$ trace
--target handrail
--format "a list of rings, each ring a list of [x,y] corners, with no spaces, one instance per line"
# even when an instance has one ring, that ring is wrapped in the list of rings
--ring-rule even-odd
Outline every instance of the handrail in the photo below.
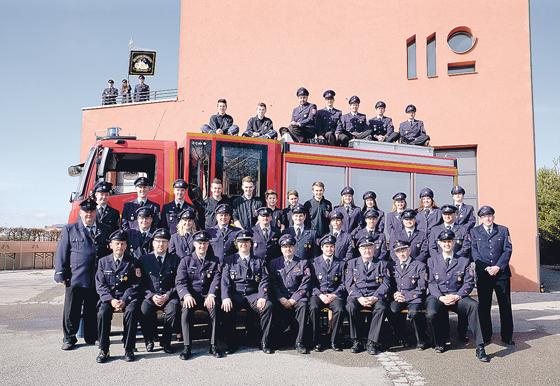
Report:
[[[101,106],[112,106],[116,105],[136,103],[154,101],[154,100],[169,99],[176,98],[178,94],[178,89],[168,89],[156,90],[148,92],[139,92],[135,93],[132,89],[129,93],[124,93],[117,89],[119,95],[102,96],[101,101]]]

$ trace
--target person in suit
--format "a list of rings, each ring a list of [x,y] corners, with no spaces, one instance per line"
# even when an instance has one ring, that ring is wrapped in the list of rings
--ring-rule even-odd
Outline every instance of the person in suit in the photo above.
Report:
[[[235,124],[232,116],[226,113],[227,109],[227,103],[226,99],[219,99],[217,102],[217,108],[218,112],[210,117],[208,124],[204,124],[201,128],[201,132],[210,134],[233,135],[238,135],[239,131],[239,127]]]
[[[412,259],[410,255],[410,243],[407,241],[397,241],[394,247],[394,252],[398,259],[394,265],[392,270],[393,286],[393,299],[390,305],[390,315],[389,319],[396,334],[397,338],[403,347],[408,347],[406,335],[406,316],[402,315],[401,310],[408,309],[408,317],[412,322],[415,332],[417,345],[417,349],[421,350],[425,350],[428,346],[426,342],[426,321],[424,315],[424,303],[426,295],[427,285],[427,271],[426,264],[417,260]]]
[[[348,233],[351,234],[361,225],[364,220],[363,219],[362,213],[360,208],[354,204],[354,189],[348,186],[343,188],[341,192],[341,200],[339,205],[333,208],[343,214],[343,230]]]
[[[225,320],[224,325],[229,332],[227,336],[229,341],[226,354],[230,354],[236,351],[238,346],[235,327],[237,312],[241,309],[247,309],[249,319],[257,317],[260,321],[262,333],[261,342],[262,351],[267,354],[273,354],[271,338],[273,311],[273,305],[270,299],[271,286],[265,260],[254,257],[251,252],[252,239],[253,235],[251,231],[243,230],[236,234],[235,241],[238,252],[227,257],[224,262],[222,268],[221,292],[222,302],[222,308]]]
[[[448,314],[450,310],[457,313],[460,318],[466,318],[473,334],[476,346],[476,357],[483,362],[489,362],[490,360],[485,351],[483,336],[481,332],[477,302],[469,296],[474,287],[474,271],[471,267],[469,259],[455,256],[453,252],[455,235],[452,230],[444,230],[437,236],[442,252],[435,257],[428,260],[428,270],[429,274],[428,283],[429,296],[426,301],[426,315],[428,323],[431,329],[436,353],[445,353],[445,332],[449,330]]]
[[[230,198],[223,194],[223,187],[221,179],[214,178],[212,182],[210,187],[210,191],[211,195],[204,201],[205,224],[204,229],[208,229],[217,225],[216,214],[216,209],[219,205],[223,204],[227,204],[231,206]]]
[[[278,199],[278,194],[275,190],[269,189],[265,193],[265,203],[268,208],[272,210],[272,219],[271,224],[275,227],[282,231],[288,226],[288,221],[286,217],[285,212],[281,209],[277,207]]]
[[[382,142],[396,142],[400,137],[399,133],[394,130],[392,119],[384,115],[386,109],[386,105],[384,101],[379,101],[375,104],[376,116],[368,121],[368,125],[372,131],[372,140]]]
[[[296,94],[299,101],[299,105],[293,109],[291,121],[288,127],[282,127],[279,131],[280,135],[284,140],[292,142],[309,142],[310,139],[314,138],[316,133],[315,126],[315,118],[317,111],[317,105],[308,102],[309,92],[306,88],[300,87]]]
[[[402,144],[406,144],[424,146],[429,146],[430,137],[428,136],[424,127],[423,121],[415,119],[416,111],[416,107],[413,105],[408,105],[405,110],[405,112],[408,116],[408,119],[400,124],[399,129],[400,141]]]
[[[453,205],[443,205],[441,208],[443,223],[433,227],[429,237],[429,241],[430,257],[433,257],[442,251],[438,248],[437,237],[443,230],[452,230],[456,236],[454,247],[454,255],[465,257],[471,259],[471,244],[469,235],[469,231],[466,226],[459,225],[456,221],[456,217],[457,207]]]
[[[257,216],[256,210],[263,206],[261,199],[255,196],[255,180],[250,176],[245,176],[242,180],[242,185],[243,195],[237,197],[232,201],[234,225],[245,230],[250,230],[256,222]]]
[[[112,190],[112,183],[104,181],[100,181],[96,183],[94,189],[94,193],[97,206],[96,220],[101,223],[107,225],[110,229],[112,233],[120,228],[120,215],[119,211],[111,207],[108,203],[108,199]]]
[[[308,304],[311,279],[310,261],[299,258],[295,253],[296,239],[287,233],[280,238],[279,242],[282,255],[270,261],[270,274],[275,296],[277,314],[279,320],[282,325],[289,325],[296,321],[297,325],[297,334],[295,342],[295,348],[299,354],[307,354],[308,351],[304,341],[304,335],[305,329],[308,319]]]
[[[149,101],[150,99],[150,89],[149,85],[145,83],[145,79],[144,75],[139,75],[138,79],[139,83],[135,85],[134,92],[134,101],[136,102],[140,102]]]
[[[332,311],[332,324],[330,340],[330,346],[335,351],[342,351],[342,348],[339,336],[344,316],[346,293],[344,286],[344,270],[345,262],[335,254],[335,247],[337,240],[335,236],[328,234],[320,239],[322,253],[312,261],[311,299],[310,297],[309,311],[312,329],[312,335],[314,351],[319,352],[323,351],[325,346],[321,341],[320,334],[320,323],[319,319],[321,310],[326,307]]]
[[[295,254],[301,259],[311,259],[318,255],[318,236],[316,231],[305,226],[306,211],[302,205],[298,205],[292,209],[292,217],[294,225],[291,227],[286,228],[283,234],[289,234],[295,238],[296,242],[295,248],[296,248]]]
[[[176,227],[177,232],[171,235],[169,246],[169,252],[176,254],[181,258],[191,254],[194,251],[193,236],[197,231],[195,221],[196,215],[194,209],[191,207],[187,206],[183,211],[178,214],[179,221]]]
[[[359,112],[360,98],[356,96],[353,96],[349,98],[350,112],[342,115],[338,126],[335,133],[339,140],[340,146],[347,147],[350,140],[353,139],[357,139],[372,140],[372,129],[368,127],[366,115]]]
[[[132,201],[124,203],[122,215],[122,229],[127,230],[131,228],[137,228],[138,226],[136,219],[136,213],[137,209],[144,206],[148,206],[152,207],[153,213],[153,222],[156,227],[159,225],[160,219],[160,205],[148,199],[148,194],[152,186],[150,181],[145,177],[139,177],[134,182],[137,198]]]
[[[299,205],[299,194],[297,190],[289,190],[287,194],[287,198],[288,204],[286,208],[282,209],[285,218],[287,222],[285,228],[290,227],[288,226],[293,226],[292,214],[292,210],[298,203]]]
[[[210,239],[211,248],[215,256],[217,256],[221,263],[223,263],[226,256],[233,255],[236,251],[235,243],[235,238],[238,232],[242,229],[231,225],[232,210],[230,204],[220,204],[216,209],[216,213],[217,225],[207,229]]]
[[[316,119],[316,124],[317,138],[326,140],[327,143],[332,146],[340,146],[340,139],[335,133],[341,118],[342,112],[334,107],[335,95],[337,94],[332,90],[326,90],[323,94],[325,101],[325,107],[317,112]]]
[[[362,209],[362,216],[368,209],[373,209],[377,211],[379,215],[378,219],[376,223],[376,231],[383,233],[385,229],[385,213],[381,210],[379,208],[376,201],[377,196],[374,191],[366,191],[363,195],[363,199],[364,203]],[[363,218],[363,221],[361,225],[362,229],[365,225],[365,218]]]
[[[453,200],[454,204],[457,208],[457,213],[456,222],[460,225],[465,225],[468,231],[473,228],[476,224],[476,220],[473,206],[464,203],[465,191],[463,187],[459,186],[455,186],[451,189],[451,193]]]
[[[325,187],[324,183],[321,181],[315,181],[312,185],[312,198],[305,202],[304,207],[306,214],[306,225],[317,232],[317,236],[320,237],[329,232],[330,215],[329,215],[333,208],[332,203],[324,197]]]
[[[393,201],[391,212],[387,213],[385,224],[389,236],[398,230],[402,230],[402,218],[401,218],[403,211],[407,208],[407,204],[406,199],[407,197],[405,193],[399,192],[392,197]]]
[[[511,288],[510,283],[511,271],[509,265],[512,252],[512,245],[508,227],[495,224],[495,210],[489,206],[482,206],[478,212],[481,224],[471,229],[470,236],[472,243],[472,256],[476,266],[480,321],[484,342],[490,342],[492,335],[492,323],[491,316],[492,296],[495,291],[499,307],[501,340],[508,345],[514,345],[513,336],[513,322],[511,300]]]
[[[168,229],[172,235],[177,232],[177,224],[179,221],[179,214],[188,207],[192,208],[194,213],[196,214],[195,209],[185,201],[185,195],[187,191],[188,185],[186,181],[182,179],[178,179],[174,181],[173,186],[174,200],[165,204],[162,209],[162,217],[160,226]]]
[[[423,232],[418,229],[416,219],[418,215],[414,209],[406,209],[401,214],[403,227],[399,230],[394,231],[390,236],[390,254],[393,261],[397,261],[398,259],[394,251],[394,247],[398,241],[408,241],[410,244],[410,254],[414,260],[418,260],[425,263],[429,257],[429,243],[428,236]]]
[[[441,211],[436,204],[434,200],[434,192],[429,188],[424,188],[420,191],[419,196],[421,204],[417,210],[418,214],[417,219],[418,230],[425,232],[429,237],[432,227],[439,225],[443,222],[442,217]]]
[[[183,301],[183,308],[181,318],[181,327],[184,340],[184,348],[180,355],[180,359],[187,360],[192,356],[192,341],[191,328],[195,310],[203,310],[208,312],[211,327],[210,354],[217,358],[223,357],[223,353],[217,344],[217,329],[220,312],[220,301],[221,266],[219,260],[209,249],[210,237],[206,231],[199,231],[193,235],[194,251],[180,260],[175,281],[177,294]]]
[[[257,106],[257,113],[255,117],[251,117],[248,121],[246,130],[243,134],[244,137],[261,138],[272,139],[276,139],[278,135],[273,127],[273,123],[271,119],[265,116],[267,109],[267,107],[265,103],[260,102]]]
[[[180,259],[177,255],[168,252],[168,246],[171,236],[167,228],[158,228],[153,235],[153,252],[140,258],[140,265],[142,276],[142,287],[144,291],[144,299],[141,306],[142,318],[142,330],[144,337],[147,351],[151,353],[154,349],[154,340],[156,335],[157,315],[157,309],[163,310],[165,315],[162,335],[159,341],[165,353],[172,354],[174,351],[171,345],[172,332],[176,329],[180,313],[180,301],[175,286],[175,280]]]
[[[366,349],[369,354],[376,355],[382,351],[380,339],[381,326],[386,314],[391,282],[387,262],[383,260],[374,259],[375,244],[373,239],[368,236],[358,240],[359,257],[348,262],[346,270],[345,287],[348,294],[346,309],[349,315],[350,337],[353,342],[351,353],[360,353],[363,349],[361,332],[365,329],[364,319],[360,314],[362,309],[371,310],[372,315],[368,331]]]
[[[331,223],[331,230],[328,234],[332,235],[335,239],[335,249],[334,253],[337,258],[342,260],[345,264],[350,260],[355,257],[354,245],[354,241],[351,234],[344,231],[342,227],[343,215],[340,210],[334,210],[330,213]]]
[[[388,260],[387,247],[387,243],[386,239],[385,234],[376,230],[379,216],[379,212],[374,209],[368,209],[364,214],[366,226],[364,228],[358,229],[354,232],[352,236],[355,244],[359,241],[358,240],[366,236],[371,237],[374,241],[375,246],[374,257],[375,259]]]
[[[254,256],[262,259],[268,262],[281,255],[279,241],[281,234],[280,230],[272,224],[272,210],[267,207],[262,207],[257,210],[258,218],[257,223],[253,228],[253,240],[252,247]]]
[[[140,313],[140,279],[135,260],[127,253],[127,246],[128,234],[121,230],[116,230],[109,237],[112,253],[100,259],[95,279],[97,292],[100,297],[97,316],[99,343],[99,353],[96,359],[96,363],[105,363],[109,358],[111,322],[114,312],[124,311],[123,322],[123,329],[125,352],[124,358],[128,363],[135,360],[136,331]]]
[[[153,222],[154,215],[152,206],[144,206],[137,209],[135,215],[137,225],[137,229],[133,228],[127,229],[126,231],[128,235],[128,242],[127,244],[130,252],[136,259],[140,259],[140,257],[151,252],[153,248],[152,242],[153,240],[153,234],[157,228]]]
[[[95,276],[98,259],[109,254],[107,243],[111,230],[105,225],[96,221],[96,214],[97,204],[93,198],[89,197],[80,203],[79,219],[76,223],[64,225],[55,255],[55,271],[54,278],[55,282],[64,284],[65,290],[63,313],[63,339],[62,350],[73,350],[77,342],[76,336],[80,322],[80,318],[83,314],[84,337],[86,344],[94,344],[97,339],[96,318],[96,305],[98,298],[95,288]]]

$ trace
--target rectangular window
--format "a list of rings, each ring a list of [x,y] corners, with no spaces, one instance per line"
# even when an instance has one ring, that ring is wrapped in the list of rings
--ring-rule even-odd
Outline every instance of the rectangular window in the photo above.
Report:
[[[474,73],[476,72],[475,67],[475,63],[476,62],[472,61],[471,62],[449,63],[448,66],[448,75],[452,75],[469,74]]]
[[[114,194],[123,194],[130,193],[135,191],[134,181],[140,177],[146,177],[155,184],[156,156],[152,154],[120,153],[111,151],[105,165],[105,171],[104,180],[113,183]]]
[[[210,169],[212,144],[211,141],[201,140],[190,140],[189,145],[189,169],[188,182],[197,186],[201,189],[202,195],[204,199],[209,196],[210,182]]]
[[[436,36],[437,35],[433,34],[427,38],[427,48],[426,52],[427,62],[427,77],[434,77],[437,75],[436,72]]]
[[[417,79],[416,58],[416,36],[414,35],[407,40],[407,75],[408,79]]]

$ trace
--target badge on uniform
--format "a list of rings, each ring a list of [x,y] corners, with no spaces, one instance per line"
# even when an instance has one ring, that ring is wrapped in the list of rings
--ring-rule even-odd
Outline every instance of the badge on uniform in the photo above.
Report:
[[[461,272],[457,272],[457,281],[460,282],[462,281],[463,277],[463,273]]]
[[[255,248],[259,245],[258,244],[256,241],[254,244],[254,248]]]
[[[236,276],[236,271],[230,271],[230,278],[233,280],[235,280]]]
[[[439,273],[435,273],[434,276],[436,281],[439,280]]]
[[[411,278],[411,284],[413,285],[417,284],[416,283],[417,278],[414,276],[412,277]]]
[[[311,249],[311,244],[310,243],[306,243],[304,246],[304,247],[309,249],[310,247]]]
[[[123,275],[120,277],[120,281],[122,282],[126,282],[128,280],[128,276],[127,275]]]
[[[421,246],[421,244],[419,243],[417,243],[417,248],[420,248]]]
[[[254,276],[255,282],[259,283],[261,280],[261,275],[259,274],[257,274]]]
[[[212,272],[213,271],[209,270],[207,271],[207,275],[206,275],[209,280],[212,276]]]
[[[322,280],[323,277],[322,274],[318,274],[317,276],[318,280]]]
[[[335,282],[335,283],[339,281],[339,276],[337,275],[336,274],[333,278],[333,282]]]

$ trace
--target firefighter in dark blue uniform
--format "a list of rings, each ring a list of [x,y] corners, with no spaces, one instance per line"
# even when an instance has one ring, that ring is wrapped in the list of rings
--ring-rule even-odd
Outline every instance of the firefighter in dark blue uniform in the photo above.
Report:
[[[408,119],[400,124],[399,129],[400,139],[401,143],[405,144],[425,146],[429,145],[430,138],[427,134],[424,125],[423,121],[415,119],[416,109],[415,105],[409,105],[405,108],[405,112],[408,116]]]
[[[434,201],[434,192],[429,188],[423,188],[420,192],[419,197],[421,201],[421,205],[417,210],[418,214],[416,218],[417,222],[417,226],[419,230],[424,232],[428,236],[430,236],[431,230],[434,227],[443,223],[441,211],[436,205]]]
[[[376,209],[368,209],[364,214],[366,226],[364,228],[358,229],[354,232],[353,237],[355,245],[358,240],[364,237],[369,236],[374,240],[375,246],[374,258],[379,259],[388,259],[387,248],[387,243],[386,238],[384,233],[378,231],[377,228],[379,213]]]
[[[457,218],[456,216],[457,208],[453,205],[443,205],[441,208],[443,223],[432,228],[429,238],[429,242],[430,256],[435,256],[442,251],[438,246],[437,237],[443,230],[452,230],[455,234],[456,237],[454,247],[454,254],[457,256],[462,256],[471,259],[471,245],[469,231],[466,226],[462,226],[456,222]]]
[[[179,214],[188,207],[192,207],[194,212],[194,208],[185,202],[185,195],[187,191],[188,185],[186,181],[182,179],[177,179],[173,184],[174,200],[165,204],[162,209],[162,218],[160,226],[168,229],[172,235],[178,230],[176,228],[179,221]]]
[[[384,233],[385,227],[385,213],[378,207],[376,199],[377,197],[375,191],[365,191],[362,197],[364,202],[362,209],[362,216],[368,209],[373,209],[377,211],[379,216],[376,223],[376,231],[381,232],[379,233]],[[362,228],[365,227],[365,217],[361,225]]]
[[[262,331],[261,346],[264,353],[269,354],[273,353],[271,338],[271,332],[273,312],[273,305],[270,299],[270,285],[268,272],[265,261],[251,255],[252,231],[242,230],[236,234],[236,245],[238,252],[225,258],[222,268],[221,293],[225,322],[228,341],[228,349],[225,353],[233,353],[237,348],[236,332],[235,328],[237,312],[241,309],[246,309],[250,319],[256,316],[259,318]]]
[[[352,234],[354,230],[358,228],[363,222],[363,218],[361,209],[354,204],[353,195],[354,197],[354,189],[348,186],[341,190],[341,203],[333,209],[338,210],[343,214],[343,230],[348,233]]]
[[[192,341],[191,331],[192,319],[196,310],[202,310],[207,311],[210,319],[211,332],[210,345],[210,354],[217,358],[221,358],[223,354],[217,345],[217,335],[218,317],[220,313],[220,300],[221,266],[219,260],[209,249],[209,234],[205,231],[198,231],[193,237],[195,249],[193,253],[182,258],[177,270],[177,274],[175,282],[178,296],[183,300],[183,308],[181,318],[182,333],[184,340],[184,347],[179,359],[186,360],[191,357]]]
[[[353,342],[351,352],[357,353],[363,350],[360,333],[363,329],[363,317],[359,315],[362,309],[372,309],[372,316],[368,332],[366,348],[369,354],[376,355],[380,353],[382,349],[379,339],[383,320],[387,311],[387,301],[391,283],[389,269],[386,261],[374,258],[375,241],[369,237],[364,237],[358,241],[359,257],[348,262],[346,270],[345,285],[348,295],[346,308],[349,316],[350,336]]]
[[[286,234],[279,239],[282,255],[274,259],[270,263],[270,274],[277,306],[276,308],[279,321],[283,325],[289,325],[293,322],[297,322],[297,334],[295,342],[295,347],[298,353],[303,354],[308,353],[304,340],[304,334],[308,318],[308,304],[311,281],[311,275],[310,262],[301,258],[294,254],[296,241],[293,236]]]
[[[233,254],[236,252],[235,241],[236,234],[242,229],[231,225],[232,210],[230,204],[220,204],[216,209],[216,213],[217,225],[207,229],[210,239],[212,249],[215,256],[217,256],[221,263],[223,263],[225,257]]]
[[[177,215],[178,221],[176,233],[172,234],[169,246],[169,252],[176,254],[181,258],[191,254],[194,250],[193,237],[196,232],[196,227],[195,223],[196,219],[195,209],[189,206]]]
[[[131,228],[126,231],[128,235],[128,248],[131,254],[137,259],[151,252],[153,248],[152,242],[154,233],[157,228],[153,222],[154,217],[153,208],[150,206],[144,206],[137,209],[135,215],[137,226],[137,228]]]
[[[393,123],[391,118],[384,116],[386,105],[384,101],[379,101],[375,104],[376,116],[368,121],[368,125],[372,131],[372,138],[374,141],[385,142],[396,142],[400,137],[399,133],[395,132]]]
[[[97,221],[106,225],[111,229],[111,233],[115,231],[120,228],[120,215],[119,211],[115,209],[108,205],[108,199],[112,190],[112,185],[110,182],[100,181],[96,183],[94,189],[94,193],[97,205],[96,213],[96,217]]]
[[[306,216],[305,209],[302,205],[297,205],[292,210],[292,217],[294,225],[292,227],[288,227],[283,233],[292,235],[296,241],[296,249],[295,254],[301,259],[307,260],[316,257],[319,253],[317,232],[313,229],[309,229],[304,225]]]
[[[393,201],[393,206],[392,211],[387,213],[385,223],[385,227],[389,236],[396,231],[403,228],[401,215],[406,208],[406,199],[407,197],[405,193],[399,192],[392,197]]]
[[[332,311],[332,328],[330,340],[330,346],[335,351],[342,351],[339,336],[344,315],[345,307],[346,292],[344,286],[344,270],[345,262],[335,254],[335,244],[337,240],[335,236],[328,234],[321,238],[320,242],[323,253],[314,259],[312,265],[312,272],[311,295],[309,309],[312,328],[312,334],[314,350],[318,352],[323,350],[324,346],[320,338],[320,324],[319,319],[321,310],[326,307]]]
[[[137,228],[136,213],[137,209],[143,206],[148,206],[152,207],[153,213],[153,220],[154,226],[158,227],[160,220],[160,205],[150,200],[147,197],[151,187],[151,182],[145,177],[138,177],[134,183],[137,194],[137,198],[132,201],[124,203],[122,215],[122,229],[126,230],[130,228]]]
[[[280,250],[279,241],[281,234],[280,230],[272,225],[272,210],[267,207],[262,207],[257,210],[258,217],[257,223],[253,228],[253,242],[252,247],[254,256],[263,259],[267,262],[277,257],[281,254]]]
[[[411,209],[405,209],[401,215],[403,226],[400,230],[394,231],[390,236],[390,255],[395,262],[397,258],[394,252],[394,247],[398,241],[407,241],[410,243],[411,255],[413,259],[425,262],[429,256],[429,241],[425,233],[419,230],[416,224],[416,220],[417,214],[415,210]]]
[[[459,318],[466,317],[470,328],[474,336],[476,347],[476,356],[480,361],[487,362],[491,359],[486,355],[483,336],[481,331],[478,310],[478,303],[469,296],[474,287],[474,271],[471,267],[469,258],[454,256],[453,249],[455,234],[450,230],[444,230],[438,236],[438,241],[442,250],[437,256],[428,259],[428,270],[429,274],[428,283],[429,295],[426,301],[426,316],[432,332],[436,353],[443,353],[445,349],[445,332],[449,330],[448,310],[458,313]]]
[[[315,118],[317,111],[317,105],[308,102],[309,91],[303,87],[299,87],[296,94],[299,100],[299,105],[293,109],[292,116],[292,120],[289,126],[280,128],[279,133],[283,138],[288,133],[292,140],[298,142],[309,142],[310,139],[314,138],[316,133],[315,128]]]
[[[95,288],[95,276],[98,259],[106,255],[110,252],[107,246],[107,242],[111,230],[106,226],[96,221],[96,202],[90,197],[80,203],[79,219],[76,223],[68,224],[63,227],[55,256],[55,268],[54,281],[65,284],[65,293],[63,313],[63,330],[64,336],[62,350],[72,350],[77,342],[76,335],[78,330],[81,316],[83,311],[84,333],[84,338],[87,344],[94,344],[97,338],[96,319],[96,305],[98,298]]]
[[[355,257],[354,245],[355,245],[351,235],[342,229],[342,224],[343,214],[339,210],[335,210],[330,213],[331,223],[331,229],[329,233],[331,235],[335,238],[335,251],[334,253],[337,258],[341,260],[345,263]]]
[[[340,120],[342,114],[341,110],[335,108],[334,105],[335,98],[336,93],[332,90],[326,90],[323,94],[325,101],[325,107],[317,112],[316,119],[316,125],[317,137],[320,139],[324,138],[329,145],[334,146],[339,146],[340,144],[336,137],[335,132]]]
[[[406,330],[406,316],[401,314],[401,310],[408,309],[408,318],[412,321],[415,331],[417,346],[418,350],[423,350],[427,348],[426,339],[426,322],[424,314],[424,303],[426,295],[427,285],[427,271],[426,264],[417,260],[412,259],[410,255],[410,243],[407,241],[397,241],[394,247],[394,251],[398,259],[395,263],[392,270],[393,284],[393,300],[390,305],[390,320],[399,341],[404,347],[408,346]]]
[[[511,290],[510,283],[511,271],[509,265],[512,252],[512,246],[508,228],[494,222],[495,210],[489,206],[484,206],[479,209],[478,214],[482,224],[473,228],[470,233],[472,245],[472,257],[476,264],[478,297],[479,301],[479,313],[482,332],[485,342],[490,341],[492,336],[492,324],[491,317],[492,295],[494,291],[498,301],[501,327],[500,329],[502,342],[508,345],[514,345],[513,337],[513,323],[511,301]]]
[[[350,106],[350,112],[341,116],[340,122],[336,130],[336,136],[340,143],[340,146],[347,147],[350,140],[355,139],[372,140],[372,129],[368,127],[366,115],[358,112],[360,102],[360,98],[356,96],[351,96],[348,102]]]
[[[124,311],[123,322],[123,328],[125,352],[125,360],[129,362],[135,359],[134,353],[136,340],[136,333],[140,312],[141,297],[140,288],[140,273],[137,269],[137,262],[127,252],[127,242],[128,236],[126,232],[118,230],[110,235],[110,247],[113,252],[99,260],[96,276],[96,288],[100,299],[97,317],[98,324],[99,346],[100,350],[96,359],[97,363],[105,363],[109,357],[111,322],[114,311]]]
[[[142,329],[146,345],[146,350],[151,353],[154,349],[154,340],[156,333],[157,318],[156,313],[158,309],[163,310],[165,314],[163,332],[159,345],[163,347],[164,352],[170,354],[174,352],[171,346],[172,333],[176,328],[180,313],[180,301],[175,288],[175,280],[180,258],[176,255],[168,252],[168,246],[171,235],[166,228],[158,228],[153,235],[153,252],[140,258],[140,264],[142,275],[142,284],[145,294],[141,307],[142,315]]]
[[[466,204],[463,202],[465,194],[466,193],[463,187],[459,186],[455,186],[451,189],[451,193],[454,203],[457,208],[457,215],[456,222],[460,225],[466,226],[468,231],[473,228],[476,224],[476,220],[473,206]]]

